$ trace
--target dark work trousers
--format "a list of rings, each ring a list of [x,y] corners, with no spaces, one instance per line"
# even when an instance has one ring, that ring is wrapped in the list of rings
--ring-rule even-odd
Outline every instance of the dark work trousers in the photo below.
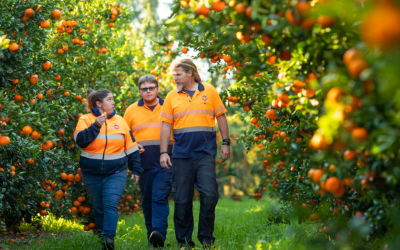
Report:
[[[149,239],[150,234],[154,231],[158,231],[162,235],[165,241],[166,237],[168,224],[169,207],[168,198],[171,192],[172,172],[172,167],[168,169],[160,167],[158,168],[150,169],[146,169],[140,176],[139,183],[142,195],[142,204],[143,212],[145,219],[145,223],[147,231],[147,239]]]
[[[200,193],[200,210],[198,230],[198,239],[202,245],[212,245],[216,239],[213,235],[215,218],[215,208],[218,202],[219,195],[218,192],[218,186],[216,181],[215,164],[215,156],[207,155],[202,156],[184,159],[178,158],[173,159],[173,181],[172,190],[175,204],[174,219],[176,238],[180,245],[188,244],[193,248],[195,244],[192,240],[192,235],[194,226],[193,215],[193,204],[192,200],[194,192],[194,185]]]

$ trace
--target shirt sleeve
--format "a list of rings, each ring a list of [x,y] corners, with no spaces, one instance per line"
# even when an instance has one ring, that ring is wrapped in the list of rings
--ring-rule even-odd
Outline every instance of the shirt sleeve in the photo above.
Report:
[[[131,130],[129,129],[128,124],[126,124],[125,143],[125,154],[127,155],[128,159],[128,167],[131,172],[135,175],[140,175],[143,171],[143,170],[140,165],[140,156],[139,149]]]
[[[160,116],[161,121],[169,123],[173,123],[173,109],[172,107],[170,94],[169,93],[164,101],[164,105],[163,103],[162,110]]]
[[[227,112],[227,110],[224,105],[220,97],[218,92],[217,91],[213,86],[212,88],[211,94],[212,96],[213,108],[214,112],[214,116],[217,117]]]
[[[74,132],[74,139],[80,148],[86,148],[91,142],[95,140],[99,133],[101,128],[95,123],[94,123],[89,126],[87,120],[82,117],[81,117],[78,122],[76,128]]]
[[[132,124],[131,123],[132,119],[131,114],[132,113],[131,110],[131,106],[126,109],[128,110],[126,110],[123,118],[126,122],[129,128],[132,128]]]

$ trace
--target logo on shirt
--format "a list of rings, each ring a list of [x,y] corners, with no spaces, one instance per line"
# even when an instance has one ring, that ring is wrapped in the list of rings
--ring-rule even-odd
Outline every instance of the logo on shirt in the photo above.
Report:
[[[202,98],[203,101],[207,101],[208,99],[206,95],[203,95]]]
[[[115,128],[113,129],[119,129],[119,127],[116,123],[113,127]]]

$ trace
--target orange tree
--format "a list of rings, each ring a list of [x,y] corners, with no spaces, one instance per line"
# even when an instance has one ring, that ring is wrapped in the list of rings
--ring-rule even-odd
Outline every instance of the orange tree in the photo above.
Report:
[[[118,115],[122,115],[127,106],[137,99],[137,91],[134,87],[140,75],[151,73],[163,78],[162,82],[169,83],[166,75],[162,73],[173,56],[168,43],[157,53],[150,53],[152,62],[147,59],[149,55],[144,52],[142,48],[147,47],[150,52],[157,49],[154,42],[146,45],[145,34],[142,27],[131,28],[132,21],[138,17],[133,8],[134,3],[128,5],[124,2],[104,1],[85,1],[71,0],[63,1],[11,0],[0,7],[0,129],[0,227],[10,227],[24,221],[40,227],[40,222],[32,219],[39,214],[45,216],[50,212],[57,216],[72,218],[86,217],[84,230],[95,229],[90,201],[82,183],[78,162],[80,151],[72,138],[78,118],[86,112],[86,91],[88,87],[96,89],[103,88],[109,89],[114,93]],[[136,187],[129,181],[120,203],[120,210],[129,213],[139,208],[138,203],[140,196]]]
[[[198,57],[213,62],[212,72],[218,72],[236,82],[222,95],[230,104],[243,108],[242,117],[251,124],[244,132],[240,140],[250,150],[256,150],[261,167],[262,180],[254,195],[258,200],[266,191],[271,196],[278,197],[303,221],[309,220],[321,224],[321,231],[337,239],[336,246],[344,246],[350,243],[360,247],[376,247],[383,244],[394,249],[400,246],[398,238],[400,226],[395,214],[399,212],[399,147],[399,78],[394,70],[400,66],[399,56],[400,30],[394,23],[398,23],[400,19],[399,1],[359,1],[325,0],[301,1],[283,0],[226,1],[215,0],[211,1],[177,1],[172,5],[173,15],[163,23],[169,28],[172,36],[179,41],[183,53],[192,50],[198,51]]]

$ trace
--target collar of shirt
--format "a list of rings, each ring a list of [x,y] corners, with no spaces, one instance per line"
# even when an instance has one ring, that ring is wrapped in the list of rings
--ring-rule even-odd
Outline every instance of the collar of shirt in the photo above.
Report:
[[[92,114],[96,116],[97,117],[102,115],[99,110],[98,108],[92,108]],[[116,113],[115,108],[112,114],[107,116],[107,119],[109,119],[115,115]]]
[[[164,102],[164,100],[159,96],[157,96],[158,100],[158,105],[159,103],[161,107],[162,106]],[[144,104],[144,100],[142,99],[141,98],[138,102],[138,106],[146,106]]]
[[[204,89],[204,85],[200,82],[196,81],[198,84],[198,89],[199,91],[203,91]],[[183,92],[183,88],[179,91],[177,91],[179,94]]]

